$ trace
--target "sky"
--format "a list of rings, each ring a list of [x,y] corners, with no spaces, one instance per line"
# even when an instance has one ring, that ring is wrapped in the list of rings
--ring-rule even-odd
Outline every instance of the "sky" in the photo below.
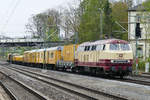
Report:
[[[48,9],[54,8],[55,9],[61,10],[61,9],[66,7],[71,4],[71,5],[75,5],[77,1],[78,0],[2,0],[0,4],[0,35],[10,36],[12,37],[23,36],[25,32],[26,31],[25,26],[28,22],[28,19],[33,15],[46,11]]]
[[[77,0],[2,0],[0,4],[0,35],[2,35],[14,37],[24,37],[26,31],[25,26],[28,22],[28,19],[33,15],[43,12],[48,9],[54,8],[55,9],[61,10],[63,7],[67,7],[69,5],[78,5]]]

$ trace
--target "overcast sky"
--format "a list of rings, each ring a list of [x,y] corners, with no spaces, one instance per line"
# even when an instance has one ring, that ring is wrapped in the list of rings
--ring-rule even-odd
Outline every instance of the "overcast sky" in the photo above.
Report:
[[[29,23],[28,22],[28,19],[33,15],[37,14],[51,8],[55,8],[56,9],[61,10],[62,7],[66,7],[71,4],[75,5],[77,0],[2,0],[2,2],[0,4],[0,35],[6,35],[13,36],[13,37],[19,34],[21,35],[23,34],[20,34],[25,32],[25,24]],[[7,33],[13,33],[11,34],[5,34]]]
[[[8,35],[13,37],[17,36],[21,36],[26,31],[25,28],[25,24],[29,23],[28,22],[28,19],[33,15],[37,14],[46,10],[50,8],[54,8],[60,10],[61,10],[62,7],[67,7],[69,5],[78,5],[77,0],[2,0],[2,2],[0,4],[0,35]]]

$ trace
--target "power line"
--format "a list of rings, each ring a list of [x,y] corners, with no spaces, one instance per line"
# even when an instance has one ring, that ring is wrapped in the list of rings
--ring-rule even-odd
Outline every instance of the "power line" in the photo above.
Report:
[[[2,33],[4,31],[12,17],[15,12],[17,7],[19,4],[21,0],[17,0],[13,8],[12,9],[12,10],[7,19],[5,24],[4,24],[2,28]]]
[[[6,15],[6,17],[4,16],[1,17],[0,21],[3,22],[1,21],[5,19],[3,18],[6,18],[10,11],[11,6],[13,5],[14,1],[12,0],[8,7],[10,8],[6,9],[6,11],[4,15]]]

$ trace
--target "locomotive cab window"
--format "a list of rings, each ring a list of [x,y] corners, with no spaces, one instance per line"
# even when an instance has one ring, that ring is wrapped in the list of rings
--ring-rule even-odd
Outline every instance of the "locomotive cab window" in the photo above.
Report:
[[[121,50],[127,51],[130,50],[129,44],[120,44]]]
[[[119,44],[110,44],[110,50],[119,50]]]

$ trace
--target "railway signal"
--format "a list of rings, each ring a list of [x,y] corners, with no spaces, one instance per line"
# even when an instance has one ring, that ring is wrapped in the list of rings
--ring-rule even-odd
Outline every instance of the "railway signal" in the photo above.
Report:
[[[138,42],[138,38],[141,38],[141,34],[140,23],[138,22],[137,21],[135,31],[136,45],[136,74],[138,74],[138,53],[137,49],[138,45],[137,40]],[[139,22],[139,18],[138,16],[138,20]]]
[[[140,23],[136,23],[136,27],[135,32],[136,30],[136,36],[135,34],[136,38],[141,38],[141,34]]]

